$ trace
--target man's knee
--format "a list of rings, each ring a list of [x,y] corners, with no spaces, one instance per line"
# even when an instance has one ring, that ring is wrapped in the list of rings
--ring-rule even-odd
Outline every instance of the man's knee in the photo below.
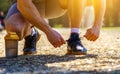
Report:
[[[25,37],[27,32],[26,31],[30,30],[31,24],[30,26],[29,22],[24,19],[21,15],[17,14],[18,15],[14,15],[9,18],[6,20],[5,19],[5,24],[7,32],[15,32],[18,36],[20,40],[24,38]],[[28,30],[28,28],[29,28],[29,29]]]
[[[18,28],[19,27],[13,26],[15,25],[9,22],[5,22],[6,30],[8,34],[11,32],[13,32],[17,34],[20,40],[23,39],[22,29]]]
[[[68,0],[59,0],[60,4],[63,9],[67,9],[68,5]]]

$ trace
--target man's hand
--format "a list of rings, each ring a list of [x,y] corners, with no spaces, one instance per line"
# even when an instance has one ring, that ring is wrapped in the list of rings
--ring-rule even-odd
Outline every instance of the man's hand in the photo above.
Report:
[[[100,26],[103,20],[103,18],[105,13],[106,5],[106,0],[93,0],[94,7],[95,15],[95,19],[93,27],[87,30],[86,34],[83,36],[88,39],[86,40],[94,41],[98,39],[100,32],[100,27],[102,26]]]
[[[106,5],[106,0],[93,0],[94,7],[95,15],[95,19],[93,27],[87,30],[86,34],[84,36],[87,40],[94,41],[98,39],[100,32],[100,27],[102,26],[100,26],[103,20],[103,18],[105,13]]]
[[[57,32],[57,31],[53,30],[52,31],[46,34],[49,41],[55,48],[59,47],[64,44],[66,43],[62,36]]]
[[[98,25],[93,26],[92,28],[88,29],[85,35],[84,36],[87,40],[94,41],[98,39],[100,32],[100,26]]]

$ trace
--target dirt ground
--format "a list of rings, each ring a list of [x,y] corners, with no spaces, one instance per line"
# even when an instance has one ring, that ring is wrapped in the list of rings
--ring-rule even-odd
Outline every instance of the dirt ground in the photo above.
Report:
[[[5,52],[4,37],[6,33],[5,31],[0,32],[0,74],[120,74],[120,30],[102,30],[100,36],[100,37],[97,41],[93,42],[88,41],[84,38],[82,37],[85,32],[85,30],[81,30],[81,34],[80,35],[82,42],[84,45],[88,50],[88,51],[87,55],[65,55],[66,53],[67,48],[65,47],[67,46],[66,44],[62,46],[59,48],[55,48],[48,42],[46,37],[45,34],[40,31],[41,35],[42,35],[41,38],[37,44],[37,54],[33,55],[26,56],[22,55],[23,53],[22,48],[23,50],[24,40],[20,41],[19,44],[19,56],[16,58],[9,59],[5,58]],[[55,30],[59,31],[66,40],[68,39],[70,30],[71,29],[57,29]]]

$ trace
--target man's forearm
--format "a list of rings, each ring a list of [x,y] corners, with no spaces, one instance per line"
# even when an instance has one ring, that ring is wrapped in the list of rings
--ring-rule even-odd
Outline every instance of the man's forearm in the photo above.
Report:
[[[94,0],[94,6],[95,16],[95,20],[94,25],[101,25],[101,23],[102,23],[105,12],[106,6],[106,0]]]
[[[41,30],[45,32],[49,31],[50,27],[44,20],[41,16],[34,4],[33,5],[32,0],[27,1],[29,0],[17,0],[18,2],[18,6],[17,6],[19,10],[24,17],[25,18],[32,24]]]

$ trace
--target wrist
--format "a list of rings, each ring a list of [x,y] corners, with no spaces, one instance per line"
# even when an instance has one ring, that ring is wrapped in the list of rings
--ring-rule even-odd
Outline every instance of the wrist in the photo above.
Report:
[[[101,28],[102,22],[104,22],[100,19],[99,19],[95,20],[93,27],[94,26],[95,26],[99,28]]]
[[[51,34],[53,30],[51,29],[53,28],[49,27],[47,28],[43,31],[46,35]]]
[[[93,23],[95,24],[91,27],[101,28],[101,23]]]

